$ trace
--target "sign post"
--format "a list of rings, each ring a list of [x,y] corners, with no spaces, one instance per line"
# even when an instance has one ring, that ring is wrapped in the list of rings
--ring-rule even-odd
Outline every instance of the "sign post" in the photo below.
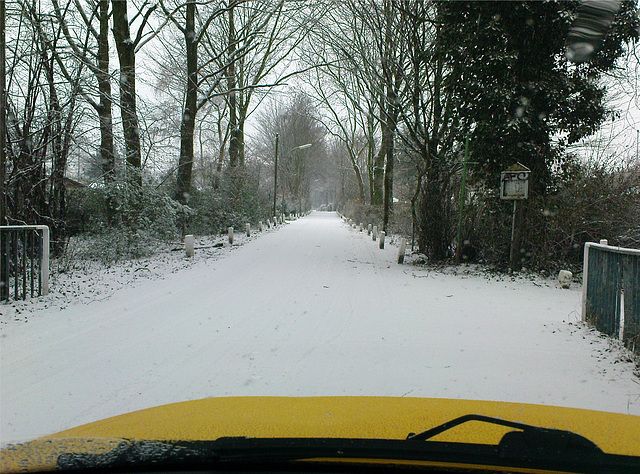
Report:
[[[528,188],[529,178],[531,170],[519,163],[516,163],[501,173],[500,192],[500,198],[504,200],[513,200],[513,212],[510,255],[510,271],[517,271],[521,269],[520,250],[520,246],[522,231],[522,205],[518,205],[519,201],[528,199]]]

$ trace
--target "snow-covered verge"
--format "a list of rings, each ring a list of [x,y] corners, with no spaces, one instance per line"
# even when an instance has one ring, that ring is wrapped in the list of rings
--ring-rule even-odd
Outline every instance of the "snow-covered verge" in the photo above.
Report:
[[[160,241],[149,242],[145,244],[146,257],[123,259],[114,262],[104,259],[87,257],[86,246],[95,245],[90,238],[82,237],[78,240],[72,240],[63,257],[52,259],[50,263],[50,294],[43,297],[20,300],[11,299],[6,303],[0,303],[0,329],[7,324],[27,322],[29,318],[44,309],[53,309],[62,310],[73,304],[86,304],[107,299],[116,292],[126,287],[135,287],[142,281],[161,279],[168,275],[189,268],[203,261],[219,258],[262,235],[253,227],[249,238],[244,232],[235,232],[233,245],[229,245],[228,236],[196,236],[194,257],[185,256],[183,243],[172,243]],[[263,233],[275,232],[279,227],[265,227]],[[91,254],[99,253],[94,250]]]
[[[430,397],[506,401],[575,407],[640,415],[640,382],[619,346],[580,323],[581,288],[557,289],[553,281],[536,278],[487,277],[479,267],[441,268],[396,263],[397,248],[389,244],[383,251],[365,233],[355,232],[332,213],[315,213],[272,232],[264,233],[237,247],[197,252],[193,262],[178,252],[160,254],[144,267],[143,260],[110,267],[95,280],[72,273],[77,295],[57,281],[56,294],[39,301],[7,306],[13,313],[0,328],[0,430],[2,443],[40,436],[110,416],[162,404],[215,396],[263,396],[362,395]]]

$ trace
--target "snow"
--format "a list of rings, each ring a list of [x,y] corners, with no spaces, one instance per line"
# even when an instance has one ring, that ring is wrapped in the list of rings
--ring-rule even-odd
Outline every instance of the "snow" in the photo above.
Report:
[[[216,396],[282,395],[287,396],[340,395],[414,396],[508,401],[566,406],[640,415],[640,384],[623,349],[579,322],[581,288],[559,289],[552,280],[489,276],[471,266],[445,269],[397,263],[397,246],[389,245],[382,251],[366,232],[356,232],[333,213],[316,212],[307,217],[248,238],[238,233],[235,247],[197,249],[204,241],[196,241],[196,257],[187,260],[183,252],[166,252],[158,257],[124,264],[81,276],[76,272],[54,281],[53,294],[40,300],[1,306],[0,411],[2,444],[29,439],[118,414],[167,403]]]

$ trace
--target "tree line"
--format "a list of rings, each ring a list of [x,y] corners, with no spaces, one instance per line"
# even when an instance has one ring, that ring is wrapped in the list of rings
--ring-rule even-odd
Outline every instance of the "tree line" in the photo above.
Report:
[[[525,2],[458,2],[419,0],[161,0],[156,3],[139,0],[14,0],[6,2],[6,94],[3,175],[2,224],[49,223],[58,241],[70,233],[68,184],[72,159],[91,162],[91,183],[100,193],[103,225],[142,229],[149,214],[148,203],[166,202],[178,232],[191,231],[206,220],[209,226],[250,212],[269,215],[274,194],[283,193],[278,209],[302,210],[315,202],[366,205],[378,213],[386,231],[405,205],[420,252],[437,261],[451,257],[457,209],[491,208],[500,171],[518,161],[532,170],[531,197],[542,200],[557,192],[562,173],[577,163],[568,148],[594,133],[613,112],[607,108],[605,82],[638,37],[638,13],[634,1],[623,1],[601,48],[587,64],[572,64],[565,56],[566,39],[581,2],[575,1]],[[280,136],[282,181],[273,189],[275,135]],[[466,142],[470,192],[460,197],[459,190]],[[465,217],[468,237],[474,235],[472,214]]]

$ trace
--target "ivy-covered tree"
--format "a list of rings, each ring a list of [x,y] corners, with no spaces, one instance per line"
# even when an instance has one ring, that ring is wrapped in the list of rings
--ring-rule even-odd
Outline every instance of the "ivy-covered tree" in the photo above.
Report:
[[[577,141],[595,132],[610,112],[605,105],[605,85],[599,78],[615,67],[617,59],[621,57],[628,42],[637,40],[639,21],[634,1],[623,1],[601,48],[588,63],[577,65],[570,62],[565,55],[566,39],[581,2],[575,1],[553,1],[543,2],[523,1],[519,2],[440,2],[442,26],[440,44],[450,67],[465,66],[460,69],[461,75],[454,85],[460,119],[459,138],[470,137],[472,161],[477,162],[475,178],[492,183],[497,181],[500,171],[515,162],[520,162],[532,170],[533,193],[544,193],[550,183],[552,166],[563,159],[563,146]]]

